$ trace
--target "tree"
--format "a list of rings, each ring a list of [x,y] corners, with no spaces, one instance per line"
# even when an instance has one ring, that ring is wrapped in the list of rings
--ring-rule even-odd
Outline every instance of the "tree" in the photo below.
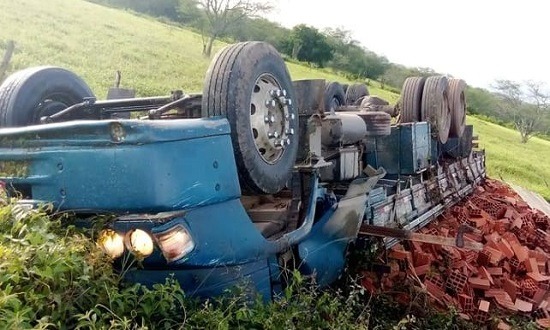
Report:
[[[184,25],[188,26],[197,27],[202,27],[205,19],[203,10],[200,8],[197,0],[179,0],[178,13],[178,21]]]
[[[329,65],[338,70],[346,72],[357,78],[368,78],[377,79],[387,70],[389,63],[387,59],[372,52],[362,46],[358,41],[354,39],[350,31],[339,28],[333,29],[329,28],[324,30],[327,37],[333,49],[333,57]]]
[[[498,93],[501,100],[501,108],[510,118],[521,136],[521,142],[525,144],[534,133],[542,132],[544,129],[542,122],[550,107],[550,96],[544,89],[544,84],[540,82],[527,81],[523,84],[508,80],[496,80],[494,88]]]
[[[321,67],[324,67],[325,63],[331,60],[333,56],[333,47],[329,44],[326,36],[318,31],[316,28],[301,24],[294,27],[285,46],[285,53],[290,54],[293,58],[310,63],[314,63]]]
[[[206,18],[206,26],[203,32],[203,54],[207,56],[211,56],[213,42],[218,38],[223,35],[228,28],[246,18],[253,17],[260,13],[265,13],[272,9],[271,3],[266,2],[243,0],[199,0],[198,3],[204,10]]]
[[[250,40],[263,41],[267,42],[274,46],[278,51],[283,52],[283,46],[291,31],[274,22],[272,22],[264,18],[245,18],[238,23],[228,28],[224,36],[229,37],[237,41],[246,41]]]

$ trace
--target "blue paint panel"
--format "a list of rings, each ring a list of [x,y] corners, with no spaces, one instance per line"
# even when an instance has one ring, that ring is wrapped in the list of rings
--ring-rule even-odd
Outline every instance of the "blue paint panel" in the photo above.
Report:
[[[195,243],[195,249],[183,258],[168,264],[157,246],[154,253],[142,261],[143,269],[132,271],[127,279],[149,285],[164,282],[165,278],[173,273],[185,290],[192,295],[205,296],[218,294],[234,285],[243,284],[244,280],[250,280],[255,290],[266,298],[270,300],[272,290],[271,281],[279,277],[279,273],[275,254],[270,252],[268,247],[271,243],[266,240],[254,226],[244,209],[239,199],[236,199],[212,205],[197,208],[184,212],[180,215],[166,221],[141,218],[139,216],[123,217],[113,223],[113,228],[118,232],[123,234],[133,229],[141,229],[151,233],[163,232],[177,225],[183,225],[188,231]]]
[[[208,268],[167,269],[157,270],[131,270],[126,274],[126,278],[131,281],[140,283],[149,286],[159,283],[164,283],[166,278],[173,276],[179,283],[183,290],[190,296],[206,297],[210,297],[222,294],[225,290],[238,285],[245,286],[256,294],[263,296],[266,300],[271,298],[271,277],[268,265],[268,261],[266,259],[234,266],[219,265]]]
[[[119,145],[143,144],[187,140],[218,135],[226,135],[230,133],[230,128],[227,119],[181,119],[179,120],[157,120],[151,121],[133,120],[76,121],[12,128],[1,128],[0,133],[0,148],[34,147],[55,146],[98,146],[103,147]],[[124,137],[122,141],[114,142],[111,134],[114,124],[119,132],[121,126]]]
[[[46,130],[36,127],[24,131],[14,130],[2,130],[0,141],[0,160],[21,160],[30,162],[30,175],[25,178],[0,178],[9,183],[30,185],[32,189],[32,199],[53,202],[60,210],[91,210],[115,212],[158,212],[184,209],[226,201],[240,196],[240,189],[230,136],[226,134],[228,127],[226,120],[210,121],[212,129],[203,128],[205,120],[173,121],[182,125],[147,122],[125,121],[124,125],[129,127],[128,132],[134,131],[136,136],[129,134],[125,143],[116,144],[103,142],[104,136],[99,135],[95,137],[86,135],[79,145],[68,140],[55,147],[27,148],[5,148],[10,144],[48,144],[47,137],[58,136],[69,138],[62,130],[72,131],[80,128],[84,131],[109,127],[109,122],[83,122],[65,126],[53,125]],[[20,141],[20,133],[36,130],[35,140]]]
[[[344,268],[345,260],[345,253],[349,240],[342,237],[341,233],[330,231],[330,225],[331,217],[335,212],[327,212],[313,229],[311,233],[305,241],[299,244],[299,254],[302,259],[300,266],[300,271],[305,274],[311,275],[315,275],[316,281],[320,286],[328,285],[339,277]]]
[[[239,199],[234,199],[228,201],[192,209],[169,221],[159,221],[151,220],[146,217],[135,216],[131,221],[123,217],[113,223],[114,229],[122,234],[133,229],[142,229],[146,231],[156,233],[163,232],[177,225],[183,225],[191,235],[195,243],[195,249],[183,259],[174,262],[168,266],[176,269],[180,267],[187,268],[191,266],[202,267],[211,267],[223,265],[236,265],[264,259],[276,254],[269,252],[268,246],[272,243],[265,239],[255,227],[245,211]],[[144,260],[144,266],[158,267],[167,265],[159,250],[157,255],[153,255]]]

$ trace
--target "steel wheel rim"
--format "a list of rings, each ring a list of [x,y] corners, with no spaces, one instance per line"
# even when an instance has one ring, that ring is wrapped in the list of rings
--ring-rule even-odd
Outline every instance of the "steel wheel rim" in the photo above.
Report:
[[[294,118],[294,114],[291,114],[289,110],[292,102],[286,91],[272,74],[266,73],[262,73],[256,80],[251,90],[250,117],[251,131],[256,149],[262,160],[269,164],[274,164],[281,158],[285,150],[291,143],[294,130],[290,123]]]
[[[49,116],[54,114],[67,108],[72,104],[76,103],[70,95],[66,93],[53,93],[44,97],[42,101],[37,106],[38,110],[33,117],[33,123],[40,123],[40,119],[44,116]]]

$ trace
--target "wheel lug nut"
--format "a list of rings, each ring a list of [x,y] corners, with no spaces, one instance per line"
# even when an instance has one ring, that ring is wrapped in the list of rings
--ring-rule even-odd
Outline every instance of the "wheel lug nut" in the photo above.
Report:
[[[271,115],[269,119],[269,122],[273,124],[274,122],[275,124],[275,116],[273,115]]]
[[[285,130],[285,134],[290,135],[294,135],[294,129],[292,128],[288,128]]]
[[[284,145],[284,143],[281,139],[280,141],[276,141],[275,144],[276,147],[283,147]]]
[[[269,94],[270,94],[271,97],[278,97],[278,90],[270,90]]]
[[[266,100],[265,104],[266,106],[266,107],[270,108],[274,108],[276,105],[276,101],[274,100]]]
[[[293,120],[295,119],[295,114],[292,113],[290,116],[290,119]]]
[[[287,91],[283,89],[282,91],[282,95],[286,97],[287,95]]]
[[[289,98],[287,98],[285,104],[286,105],[291,106],[292,104],[292,100]]]
[[[265,116],[264,119],[264,123],[269,123],[270,121],[270,120],[269,116]]]
[[[268,133],[268,138],[275,138],[275,139],[279,138],[279,133],[277,132],[273,132],[275,133]]]
[[[290,145],[291,143],[291,139],[289,138],[288,137],[285,141],[287,145]]]

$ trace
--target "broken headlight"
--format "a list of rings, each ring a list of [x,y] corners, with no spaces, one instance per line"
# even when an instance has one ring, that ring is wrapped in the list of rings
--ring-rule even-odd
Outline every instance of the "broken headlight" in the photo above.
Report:
[[[124,252],[124,241],[123,236],[111,229],[107,229],[102,231],[101,232],[98,239],[98,244],[101,249],[109,256],[114,259],[119,258]]]
[[[182,225],[177,225],[166,231],[156,234],[155,235],[158,244],[165,258],[169,262],[171,262],[182,258],[193,250],[195,246],[195,244],[190,234]]]
[[[153,239],[148,233],[140,229],[136,229],[129,232],[126,237],[126,243],[128,250],[138,256],[142,257],[146,257],[151,255],[154,249]]]

